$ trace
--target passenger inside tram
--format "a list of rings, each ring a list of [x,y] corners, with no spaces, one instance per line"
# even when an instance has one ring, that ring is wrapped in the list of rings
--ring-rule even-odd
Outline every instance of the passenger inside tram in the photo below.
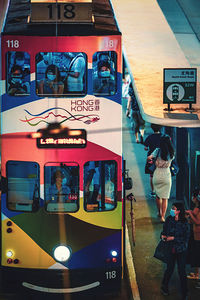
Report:
[[[21,66],[15,65],[14,65],[11,70],[10,77],[7,84],[7,93],[12,96],[16,96],[20,95],[20,96],[29,94],[30,92],[30,86],[28,82],[24,81],[23,71]]]
[[[94,93],[95,94],[99,95],[100,94],[109,95],[113,95],[115,92],[115,78],[111,73],[111,66],[109,62],[107,61],[102,61],[100,60],[97,65],[98,71],[94,79],[93,85]]]
[[[38,94],[47,95],[45,94],[58,95],[62,95],[64,90],[64,85],[62,81],[61,82],[61,77],[59,69],[56,65],[52,64],[46,68],[45,74],[45,78],[41,80],[40,81],[38,87]]]
[[[69,186],[67,186],[67,179],[61,170],[57,169],[53,175],[53,185],[50,187],[51,203],[57,202],[60,203],[66,202],[68,199],[68,194],[70,194],[70,190],[71,191]]]

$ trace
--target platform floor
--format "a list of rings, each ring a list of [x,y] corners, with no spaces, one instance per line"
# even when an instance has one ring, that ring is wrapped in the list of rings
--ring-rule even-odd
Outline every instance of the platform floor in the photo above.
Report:
[[[123,106],[124,110],[123,117],[123,125],[127,130],[123,131],[124,158],[126,159],[126,164],[130,174],[129,174],[133,179],[133,192],[137,201],[133,203],[136,231],[136,243],[133,247],[132,238],[130,211],[130,202],[126,201],[126,217],[133,261],[134,266],[134,270],[136,274],[136,282],[133,282],[133,292],[135,296],[134,300],[148,300],[152,299],[157,300],[162,300],[166,299],[171,300],[177,300],[181,299],[179,291],[179,277],[178,279],[177,268],[173,275],[170,286],[170,296],[166,297],[160,294],[160,285],[165,267],[166,266],[154,258],[153,257],[154,251],[159,239],[160,233],[162,229],[162,225],[157,217],[157,213],[155,201],[149,197],[150,188],[149,179],[149,175],[144,174],[144,166],[147,152],[144,150],[144,146],[135,142],[134,134],[131,129],[130,119],[126,117],[125,112],[127,100],[123,99]],[[196,300],[200,299],[200,290],[195,289],[195,280],[188,280],[188,284],[190,295],[190,300]],[[167,215],[175,198],[175,179],[173,181],[171,196],[169,200],[168,210]],[[152,132],[148,122],[146,123],[145,132],[145,136],[149,135]],[[187,266],[187,272],[191,271],[190,266]],[[137,285],[139,292],[139,299],[137,292],[136,285]],[[126,191],[127,194],[132,191]]]

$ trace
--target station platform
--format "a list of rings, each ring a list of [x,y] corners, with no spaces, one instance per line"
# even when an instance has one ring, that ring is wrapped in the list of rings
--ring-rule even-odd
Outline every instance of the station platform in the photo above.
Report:
[[[133,189],[126,191],[126,195],[132,192],[135,196],[136,202],[133,202],[133,210],[135,221],[135,246],[132,237],[132,226],[130,214],[131,208],[131,203],[126,199],[126,219],[128,239],[127,238],[126,257],[128,267],[130,284],[132,291],[132,300],[147,300],[151,299],[158,300],[162,300],[166,299],[171,300],[181,300],[180,291],[180,284],[177,270],[177,266],[171,279],[169,288],[170,292],[169,296],[163,296],[160,292],[160,287],[164,271],[166,266],[162,263],[153,257],[155,249],[158,243],[163,225],[160,222],[160,220],[157,216],[156,201],[149,196],[150,192],[149,175],[144,173],[147,152],[144,149],[144,145],[136,143],[134,135],[132,131],[130,119],[127,118],[125,113],[126,109],[127,99],[123,99],[123,122],[124,126],[127,130],[123,130],[123,148],[124,158],[126,161],[126,168],[129,169],[129,174],[133,181]],[[200,299],[200,289],[195,289],[195,280],[188,280],[189,300],[196,300]],[[166,216],[168,215],[173,202],[175,202],[175,188],[176,184],[174,177]],[[145,138],[152,133],[149,123],[146,122],[145,127]],[[187,265],[187,273],[192,271],[189,265]]]
[[[141,111],[143,117],[147,122],[161,124],[166,126],[185,127],[200,127],[200,86],[199,82],[200,74],[200,55],[198,61],[191,63],[166,19],[160,7],[158,2],[165,2],[173,14],[174,20],[184,34],[187,28],[183,22],[182,24],[184,12],[180,13],[181,6],[177,12],[174,9],[179,3],[188,7],[187,12],[188,17],[195,26],[197,34],[200,23],[200,18],[192,16],[197,15],[196,8],[199,4],[192,7],[194,1],[174,0],[167,1],[145,0],[141,1],[135,0],[112,0],[112,4],[114,9],[117,21],[122,34],[125,59],[127,63],[129,72],[133,82],[136,95]],[[173,111],[164,111],[167,105],[163,103],[163,68],[190,68],[196,66],[198,75],[197,86],[197,97],[196,104],[191,104],[195,108],[195,112],[185,112],[189,104],[169,104]],[[192,47],[192,50],[199,54],[200,47],[199,42],[192,45],[189,40],[188,47]]]

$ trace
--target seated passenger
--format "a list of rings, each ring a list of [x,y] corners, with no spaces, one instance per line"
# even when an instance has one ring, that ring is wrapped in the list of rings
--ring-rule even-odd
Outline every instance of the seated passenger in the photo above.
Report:
[[[48,66],[45,73],[45,79],[42,79],[39,83],[38,90],[38,94],[47,95],[45,94],[56,95],[62,95],[64,90],[64,85],[62,81],[61,80],[60,72],[57,66],[56,66],[52,64]]]
[[[29,94],[30,92],[30,87],[29,82],[23,82],[23,71],[21,67],[22,66],[14,65],[11,70],[10,78],[8,81],[8,87],[7,91],[9,95],[13,96],[18,95]]]
[[[61,170],[56,170],[53,176],[53,180],[54,184],[51,186],[49,191],[50,197],[50,202],[53,203],[63,203],[67,201],[68,199],[68,195],[69,195],[71,191],[69,187],[69,186],[66,185],[66,178],[62,172]]]
[[[98,66],[98,71],[97,76],[95,76],[93,84],[94,93],[97,94],[113,95],[115,92],[115,77],[111,74],[111,70],[110,63],[106,61],[99,61]]]

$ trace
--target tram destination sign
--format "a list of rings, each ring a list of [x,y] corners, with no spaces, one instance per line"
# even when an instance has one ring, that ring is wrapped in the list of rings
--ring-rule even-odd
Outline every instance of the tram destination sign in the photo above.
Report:
[[[37,147],[40,148],[48,148],[52,149],[63,148],[85,148],[87,143],[86,136],[86,131],[81,129],[82,130],[69,130],[68,132],[57,134],[51,134],[49,133],[41,134],[41,136],[37,138]]]
[[[196,93],[197,73],[197,69],[195,68],[182,68],[178,69],[172,68],[167,68],[165,69],[164,70],[164,88],[163,103],[166,104],[179,104],[177,103],[183,104],[183,103],[187,104],[191,104],[196,103]]]
[[[32,0],[31,5],[31,22],[34,23],[92,23],[92,0],[77,0],[65,1],[67,0],[62,1],[60,0],[56,1],[52,0],[41,1],[37,1]]]

